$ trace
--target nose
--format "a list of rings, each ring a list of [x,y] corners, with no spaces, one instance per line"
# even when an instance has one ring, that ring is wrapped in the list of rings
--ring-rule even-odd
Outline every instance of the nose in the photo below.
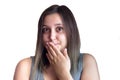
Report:
[[[56,38],[56,34],[55,30],[51,30],[50,35],[49,37],[50,41],[54,41]]]

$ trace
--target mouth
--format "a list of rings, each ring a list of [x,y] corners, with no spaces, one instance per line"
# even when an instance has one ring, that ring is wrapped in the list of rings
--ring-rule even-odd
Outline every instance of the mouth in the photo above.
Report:
[[[60,50],[61,46],[62,45],[58,42],[54,43],[55,42],[51,42],[55,45],[54,46],[58,47],[56,48]],[[46,42],[46,46],[47,44],[49,42]]]
[[[53,43],[58,49],[60,47],[60,43]]]
[[[49,42],[52,43],[55,45],[59,45],[61,43],[55,42]],[[46,43],[48,43],[47,41]]]

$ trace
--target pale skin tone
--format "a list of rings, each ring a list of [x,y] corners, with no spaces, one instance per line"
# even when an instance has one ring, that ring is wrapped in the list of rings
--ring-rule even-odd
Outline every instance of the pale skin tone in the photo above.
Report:
[[[70,70],[71,66],[70,59],[68,55],[66,46],[67,44],[66,34],[64,28],[64,24],[63,26],[62,21],[59,15],[60,14],[55,13],[53,14],[49,14],[51,15],[46,16],[44,23],[43,30],[43,37],[44,45],[46,48],[48,52],[47,55],[46,55],[50,63],[50,66],[48,68],[47,67],[43,73],[44,80],[73,80],[72,75],[71,77]],[[100,80],[97,66],[95,58],[91,55],[89,54],[84,54],[83,61],[83,71],[80,80]],[[21,60],[18,64],[16,68],[14,76],[14,80],[29,80],[31,65],[31,60],[30,58],[26,58],[26,59]]]

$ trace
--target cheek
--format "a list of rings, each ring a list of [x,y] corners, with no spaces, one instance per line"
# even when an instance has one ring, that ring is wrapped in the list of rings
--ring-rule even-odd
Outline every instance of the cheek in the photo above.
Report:
[[[43,43],[46,44],[44,43],[48,41],[48,37],[45,35],[43,35]]]
[[[65,45],[67,45],[67,39],[66,35],[62,35],[61,38],[61,42]]]

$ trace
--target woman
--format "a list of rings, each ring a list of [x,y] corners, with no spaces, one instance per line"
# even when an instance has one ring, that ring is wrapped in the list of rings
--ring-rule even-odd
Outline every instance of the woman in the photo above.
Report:
[[[35,56],[21,60],[18,64],[16,68],[14,76],[14,80],[99,80],[99,75],[97,65],[95,59],[92,55],[84,53],[81,54],[80,51],[80,42],[79,33],[75,19],[70,9],[64,5],[58,6],[60,5],[53,5],[49,7],[42,13],[42,14],[39,20],[38,25],[38,32],[37,39],[36,52]]]

